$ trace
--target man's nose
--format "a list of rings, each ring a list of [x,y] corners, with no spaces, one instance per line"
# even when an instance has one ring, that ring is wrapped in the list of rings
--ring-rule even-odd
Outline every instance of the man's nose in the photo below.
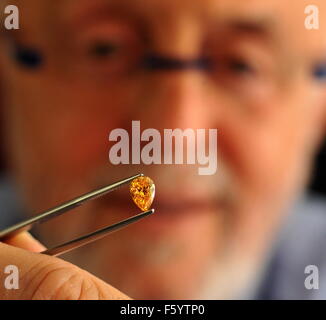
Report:
[[[142,121],[142,126],[145,127],[155,128],[159,130],[166,128],[178,128],[182,129],[191,128],[206,128],[210,126],[211,120],[209,102],[207,91],[207,80],[204,73],[197,68],[187,68],[179,64],[178,60],[171,61],[168,69],[155,70],[147,74],[144,87],[146,88],[142,95],[137,113],[138,118]]]

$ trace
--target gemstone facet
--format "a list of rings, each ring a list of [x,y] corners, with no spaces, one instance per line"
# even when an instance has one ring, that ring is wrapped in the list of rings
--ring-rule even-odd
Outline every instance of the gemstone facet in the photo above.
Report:
[[[141,176],[131,181],[130,186],[130,193],[134,202],[142,211],[146,211],[150,209],[151,206],[154,199],[155,193],[155,185],[153,181],[148,177],[144,176]]]

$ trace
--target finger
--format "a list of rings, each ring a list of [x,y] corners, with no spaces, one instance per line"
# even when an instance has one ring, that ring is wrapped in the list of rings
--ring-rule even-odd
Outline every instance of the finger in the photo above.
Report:
[[[44,246],[29,233],[25,231],[18,234],[11,238],[5,240],[4,242],[9,245],[17,247],[33,252],[41,252],[47,249],[46,248],[45,246]]]
[[[16,266],[19,273],[19,284],[18,289],[8,289],[5,285],[5,278],[9,276],[4,273],[4,277],[0,276],[0,299],[21,299],[28,300],[33,299],[50,300],[54,299],[63,300],[92,300],[103,299],[107,300],[116,299],[120,300],[129,298],[118,290],[108,284],[85,271],[67,262],[57,258],[33,252],[28,251],[2,243],[0,243],[0,271],[5,270],[6,266],[11,265]]]

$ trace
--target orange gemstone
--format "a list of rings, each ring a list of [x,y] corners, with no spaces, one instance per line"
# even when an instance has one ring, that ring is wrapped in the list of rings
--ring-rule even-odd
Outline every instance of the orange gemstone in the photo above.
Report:
[[[142,176],[141,177],[135,178],[130,184],[130,191],[132,198],[135,203],[142,211],[146,211],[150,209],[151,206],[154,199],[155,193],[155,186],[154,182],[148,177]]]

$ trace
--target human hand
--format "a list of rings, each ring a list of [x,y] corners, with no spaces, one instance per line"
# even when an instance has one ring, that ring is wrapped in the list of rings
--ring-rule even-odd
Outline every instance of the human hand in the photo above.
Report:
[[[58,258],[39,253],[46,249],[43,245],[36,240],[28,232],[23,232],[1,243],[0,244],[0,270],[4,270],[7,265],[16,265],[19,271],[19,289],[6,289],[3,281],[0,281],[0,299],[12,300],[16,299],[23,300],[117,300],[131,299],[118,290],[87,272],[72,264]]]

